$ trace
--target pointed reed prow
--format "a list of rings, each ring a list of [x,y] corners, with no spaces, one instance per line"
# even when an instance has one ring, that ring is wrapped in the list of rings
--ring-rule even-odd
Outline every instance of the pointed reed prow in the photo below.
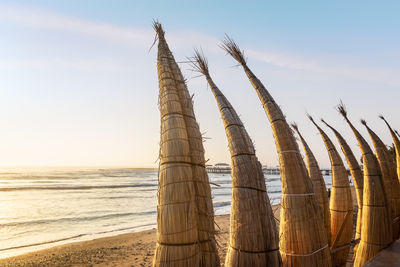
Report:
[[[360,119],[361,124],[362,124],[367,127],[367,123],[365,119]]]
[[[389,123],[388,122],[383,116],[384,115],[380,115],[379,118],[380,118],[384,121],[388,128],[391,134],[395,149],[396,157],[396,161],[392,163],[392,167],[394,167],[396,168],[397,180],[400,184],[400,141],[397,135],[396,134],[397,132],[393,130]],[[395,221],[399,221],[400,218],[399,217],[395,217],[394,219]],[[398,202],[398,209],[400,205]]]
[[[247,64],[246,60],[244,56],[244,51],[240,50],[239,46],[238,46],[232,38],[227,35],[225,35],[225,39],[222,41],[221,48],[227,52],[230,55],[237,61],[242,65],[246,65]]]
[[[356,129],[354,127],[348,118],[347,113],[347,112],[346,108],[344,104],[340,99],[340,102],[337,107],[337,110],[341,116],[342,116],[352,129]]]
[[[194,71],[198,72],[206,76],[210,76],[209,73],[208,66],[208,62],[204,55],[204,54],[201,50],[197,49],[194,49],[194,54],[192,58],[189,58],[189,60]]]
[[[232,195],[230,220],[231,222],[228,248],[225,260],[225,267],[242,266],[267,266],[279,267],[282,263],[279,251],[279,239],[272,208],[270,204],[266,188],[264,175],[261,166],[255,154],[255,150],[252,142],[244,126],[236,112],[228,100],[218,88],[210,76],[208,68],[208,63],[203,53],[199,50],[194,50],[194,56],[189,59],[194,70],[204,75],[215,97],[225,127],[225,131],[231,156],[232,178]]]
[[[385,118],[381,115],[378,117],[380,118],[384,121],[388,128],[390,132],[395,146],[396,152],[396,163],[398,170],[398,176],[400,182],[400,141],[397,135],[396,136],[396,131],[392,129],[392,128]]]
[[[194,113],[192,100],[182,74],[169,48],[164,36],[165,32],[159,22],[153,21],[153,27],[157,34],[158,42],[157,70],[158,74],[161,130],[160,131],[160,160],[158,186],[157,226],[157,241],[153,261],[153,266],[208,266],[219,267],[220,265],[215,237],[214,218],[214,213],[209,180],[205,167],[204,149],[202,141],[202,136]]]
[[[160,39],[164,39],[165,41],[165,33],[162,27],[161,23],[160,23],[156,20],[154,20],[153,23],[153,29],[154,29],[156,33],[158,38]]]
[[[364,169],[364,180],[363,203],[361,240],[359,244],[355,258],[354,265],[356,267],[362,266],[390,243],[392,239],[392,225],[390,204],[385,193],[380,167],[377,159],[368,144],[358,131],[352,124],[349,119],[343,103],[341,102],[337,108],[339,113],[343,116],[353,132],[361,149]]]
[[[384,117],[383,115],[379,115],[379,118],[383,120],[388,128],[390,132],[394,143],[396,148],[397,149],[398,148],[399,150],[399,154],[400,152],[400,142],[397,136],[396,135],[397,131],[393,130],[389,123],[388,122]],[[396,149],[396,152],[398,151]]]
[[[353,252],[354,250],[353,261],[357,252],[359,241],[360,241],[362,225],[363,196],[363,186],[364,184],[362,171],[360,165],[350,147],[340,133],[323,119],[321,117],[321,122],[323,122],[326,126],[332,130],[336,137],[340,145],[342,151],[345,156],[347,163],[349,167],[355,188],[358,207],[356,228],[356,232],[354,238],[355,243]]]
[[[289,125],[292,127],[292,128],[298,135],[301,141],[305,140],[304,139],[300,132],[298,128],[298,125],[294,122]]]
[[[369,153],[373,154],[373,153],[365,139],[362,136],[359,132],[354,126],[348,118],[347,111],[345,106],[341,100],[338,106],[337,105],[337,110],[339,113],[345,120],[349,126],[352,130],[358,142],[361,149],[362,153],[366,153],[369,154]]]
[[[281,171],[281,186],[282,190],[281,205],[286,208],[281,209],[280,218],[280,245],[279,247],[282,258],[283,264],[289,266],[331,266],[331,261],[326,237],[326,233],[317,199],[305,165],[301,155],[293,132],[286,120],[281,109],[263,84],[250,69],[247,65],[243,52],[235,42],[227,35],[225,39],[222,43],[221,47],[240,64],[256,92],[268,117],[273,133],[278,154]]]
[[[315,126],[319,131],[321,134],[321,135],[325,135],[327,138],[327,136],[320,126],[316,123],[311,115],[307,113],[306,115],[309,119]]]
[[[331,126],[322,118],[319,120],[325,124],[325,125],[331,129],[333,129],[332,126]]]
[[[266,109],[266,102],[270,102],[268,104],[277,106],[274,99],[266,89],[262,83],[250,69],[247,65],[247,61],[245,58],[244,53],[235,42],[232,38],[225,34],[225,38],[220,46],[225,52],[233,57],[243,68],[245,72],[256,91],[262,101],[263,101],[264,109]],[[279,113],[276,114],[276,116],[283,117],[282,111],[278,108]]]
[[[322,118],[319,120],[323,123],[329,128],[333,131],[339,142],[339,143],[343,143],[338,139],[342,139],[344,142],[344,139],[334,127],[329,124]],[[346,153],[344,151],[343,151],[344,153],[345,155]],[[341,149],[343,150],[343,148]]]
[[[307,113],[306,115],[311,122],[318,128],[316,129],[320,129],[320,128],[317,123],[316,123],[311,115]]]
[[[322,138],[329,156],[332,170],[332,185],[330,203],[331,237],[331,241],[330,245],[331,249],[333,266],[341,266],[345,265],[348,255],[351,243],[353,231],[353,203],[351,190],[347,172],[339,153],[327,134],[319,126],[314,120],[311,115],[307,114],[307,116],[320,132]]]
[[[327,239],[329,244],[331,242],[331,238],[330,225],[331,227],[330,219],[329,200],[325,182],[322,175],[319,165],[313,153],[305,140],[300,132],[296,123],[292,123],[291,126],[298,134],[304,150],[305,152],[306,159],[309,176],[312,182],[314,192],[317,198],[318,204],[319,204],[325,226]]]
[[[361,122],[366,128],[369,134],[374,146],[375,150],[375,154],[378,160],[380,168],[382,174],[382,178],[387,198],[390,202],[391,214],[393,222],[393,240],[396,240],[398,238],[400,231],[400,220],[395,218],[400,218],[400,186],[397,175],[396,171],[396,167],[392,158],[385,144],[373,130],[368,126],[366,121],[362,118]]]
[[[340,99],[340,102],[337,107],[338,112],[346,119],[347,119],[347,113],[346,108],[343,102]]]
[[[298,125],[294,122],[289,125],[293,128],[293,129],[296,133],[297,131],[298,136],[299,134],[300,139],[304,139],[303,138],[298,128]]]

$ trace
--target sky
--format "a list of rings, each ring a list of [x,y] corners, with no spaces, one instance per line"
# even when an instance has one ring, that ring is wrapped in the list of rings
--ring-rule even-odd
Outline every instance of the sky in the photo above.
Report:
[[[158,108],[158,86],[156,64],[157,46],[151,48],[155,35],[152,26],[153,19],[160,20],[166,32],[166,39],[188,82],[189,92],[193,94],[195,113],[202,132],[207,139],[204,144],[208,163],[231,162],[224,129],[216,103],[203,77],[198,77],[185,62],[193,53],[193,48],[201,48],[208,59],[211,76],[236,109],[255,144],[257,155],[262,164],[277,166],[277,155],[270,125],[257,95],[242,70],[218,45],[226,34],[232,37],[244,51],[249,66],[264,84],[280,106],[289,122],[296,122],[322,167],[329,168],[329,158],[318,131],[305,116],[306,111],[316,119],[323,118],[341,132],[359,158],[361,153],[349,128],[334,109],[341,99],[348,109],[349,117],[369,142],[366,130],[358,121],[363,117],[387,145],[392,143],[390,135],[378,115],[383,114],[393,127],[400,129],[399,105],[400,93],[400,37],[398,29],[400,4],[396,1],[288,1],[284,3],[275,1],[112,1],[91,0],[45,1],[15,1],[1,0],[0,8],[0,166],[103,166],[156,167],[159,147],[160,114]],[[324,127],[338,148],[338,144],[332,133]]]

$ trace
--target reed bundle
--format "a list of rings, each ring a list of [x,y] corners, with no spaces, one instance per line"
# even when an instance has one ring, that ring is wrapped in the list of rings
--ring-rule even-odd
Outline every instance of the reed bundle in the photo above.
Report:
[[[203,140],[193,110],[192,101],[181,72],[167,44],[161,24],[155,21],[154,26],[158,39],[158,53],[157,64],[159,84],[159,98],[161,118],[160,160],[158,194],[157,221],[157,242],[152,266],[220,266],[216,245],[214,225],[214,217],[210,186],[205,167]]]
[[[400,187],[398,179],[396,172],[396,168],[393,161],[391,156],[386,146],[380,138],[376,134],[367,124],[365,120],[361,120],[362,124],[366,127],[374,146],[376,155],[381,169],[384,185],[388,200],[390,200],[391,211],[393,232],[393,241],[397,239],[399,235],[400,227],[399,223],[400,209]]]
[[[332,255],[332,266],[341,266],[345,265],[351,244],[353,229],[353,213],[352,196],[347,171],[339,154],[331,140],[313,119],[309,114],[308,117],[318,130],[321,135],[330,158],[332,173],[332,187],[330,201],[331,227],[331,240],[330,247]]]
[[[394,143],[396,155],[396,161],[397,175],[399,181],[400,183],[400,141],[398,137],[395,132],[383,116],[381,116],[383,115],[379,116],[385,123],[387,126],[390,132]]]
[[[277,229],[271,205],[267,194],[264,176],[261,166],[256,156],[253,144],[242,122],[234,109],[230,103],[213,81],[209,73],[208,64],[203,54],[196,49],[192,61],[193,68],[204,75],[215,98],[221,114],[224,125],[231,157],[232,175],[232,194],[230,224],[230,238],[225,262],[225,266],[281,266],[282,262],[279,252],[279,242]]]
[[[354,246],[354,256],[356,253],[361,235],[362,220],[363,194],[363,174],[360,166],[350,147],[340,133],[325,121],[321,119],[322,122],[333,131],[338,141],[345,156],[355,186],[357,202],[358,206],[357,218],[356,227],[355,237],[354,238],[356,243]]]
[[[357,251],[354,263],[355,267],[363,266],[367,261],[374,257],[377,253],[388,245],[392,239],[392,230],[390,209],[384,188],[379,164],[369,145],[350,121],[347,116],[347,111],[342,103],[338,106],[338,110],[352,130],[357,140],[362,153],[364,180],[363,203],[362,220],[361,239]]]
[[[243,68],[259,97],[270,121],[278,153],[281,171],[282,191],[280,219],[280,251],[282,258],[283,265],[288,266],[331,266],[331,259],[326,237],[326,233],[317,199],[314,193],[310,179],[293,133],[284,116],[280,108],[258,78],[252,72],[247,65],[242,52],[233,40],[228,37],[223,41],[222,48],[236,60]]]
[[[291,124],[292,128],[296,131],[299,137],[305,152],[309,176],[312,182],[314,192],[317,198],[323,218],[326,230],[328,243],[330,243],[331,238],[330,227],[330,219],[329,200],[325,182],[323,178],[322,174],[317,161],[313,153],[305,140],[300,132],[296,123]]]
[[[382,115],[378,116],[384,121],[388,128],[391,134],[393,141],[395,149],[396,157],[396,161],[391,165],[396,167],[397,178],[400,185],[400,140],[399,140],[397,135],[395,134],[398,132],[395,132],[386,120]],[[400,220],[400,218],[399,217],[395,217],[394,220]],[[400,233],[399,234],[400,236]]]

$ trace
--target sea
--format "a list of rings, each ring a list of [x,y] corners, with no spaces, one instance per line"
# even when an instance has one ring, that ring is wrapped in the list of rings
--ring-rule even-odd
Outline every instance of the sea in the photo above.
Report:
[[[50,167],[48,168],[6,168],[0,169],[0,258],[4,258],[72,242],[81,241],[156,228],[156,217],[158,170],[152,169],[111,168],[87,167]],[[209,173],[211,184],[215,215],[230,214],[231,186],[231,174]],[[279,175],[264,175],[271,204],[279,204],[281,195],[281,185]],[[324,176],[327,187],[331,187],[331,176]]]

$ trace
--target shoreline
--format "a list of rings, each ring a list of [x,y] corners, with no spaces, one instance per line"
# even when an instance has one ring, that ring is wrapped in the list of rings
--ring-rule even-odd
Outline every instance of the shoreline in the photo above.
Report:
[[[10,248],[4,250],[0,250],[0,261],[8,258],[21,256],[26,254],[48,249],[60,246],[65,245],[82,242],[91,241],[103,238],[108,238],[125,234],[129,234],[138,233],[142,232],[156,229],[155,223],[150,225],[145,225],[136,227],[132,227],[124,229],[114,230],[104,232],[87,234],[82,234],[75,236],[64,238],[57,240],[46,241],[42,243],[38,243],[34,244],[18,246]],[[12,254],[4,257],[1,255],[1,251],[8,251],[11,250],[23,250],[15,253],[11,252],[7,252],[7,254]],[[89,237],[93,235],[96,237]]]
[[[98,238],[91,240],[73,242],[22,254],[20,255],[0,259],[0,266],[10,267],[13,266],[130,266],[152,266],[152,262],[156,241],[156,229],[154,229],[122,234],[106,237]],[[219,255],[224,257],[226,252],[226,243],[229,237],[229,214],[215,216],[216,227],[219,232],[217,239],[219,246]]]
[[[0,266],[10,267],[19,266],[124,266],[139,266],[148,267],[152,266],[152,262],[156,241],[156,229],[154,229],[130,233],[121,234],[84,241],[78,241],[51,247],[6,258],[0,259]],[[216,229],[218,233],[216,237],[221,264],[223,264],[227,250],[227,243],[229,239],[230,214],[215,216]],[[277,224],[277,229],[279,226],[280,204],[274,204],[272,207]],[[352,190],[354,210],[356,213],[357,209],[354,187],[352,185]]]

